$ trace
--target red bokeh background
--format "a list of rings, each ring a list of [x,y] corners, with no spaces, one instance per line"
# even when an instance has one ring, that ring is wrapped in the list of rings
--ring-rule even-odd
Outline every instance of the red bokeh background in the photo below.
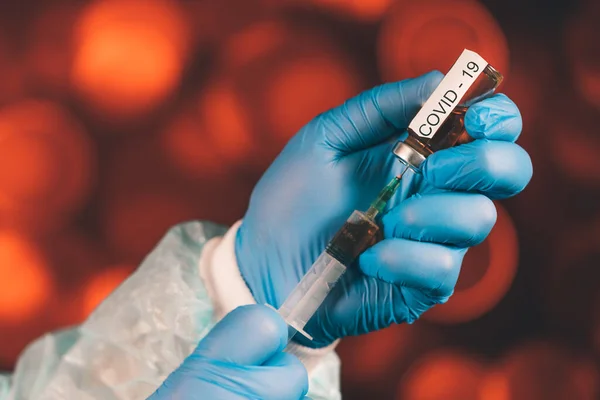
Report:
[[[454,298],[433,310],[412,326],[395,326],[374,334],[345,339],[338,348],[342,363],[342,390],[345,399],[470,400],[600,399],[600,206],[600,133],[597,125],[600,115],[600,7],[595,0],[412,0],[28,0],[0,2],[0,369],[11,370],[23,346],[47,331],[80,323],[135,267],[172,224],[199,218],[230,225],[243,215],[253,186],[290,137],[315,115],[372,86],[438,69],[445,72],[465,46],[480,53],[506,76],[501,90],[513,98],[521,109],[525,127],[519,143],[531,153],[535,176],[527,190],[514,199],[498,202],[499,220],[487,241],[468,252]]]

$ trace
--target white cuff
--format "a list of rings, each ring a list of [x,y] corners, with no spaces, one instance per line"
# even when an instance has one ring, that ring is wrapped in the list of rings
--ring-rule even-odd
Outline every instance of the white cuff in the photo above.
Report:
[[[238,220],[228,231],[223,238],[220,237],[214,238],[207,242],[201,255],[199,263],[200,275],[205,284],[208,293],[213,303],[215,317],[217,321],[221,320],[224,316],[239,306],[247,305],[256,303],[248,287],[240,274],[235,255],[235,240],[237,231],[242,222]]]
[[[242,305],[257,304],[240,273],[235,254],[235,241],[237,232],[242,222],[238,220],[223,237],[214,238],[207,242],[201,255],[199,263],[199,271],[208,293],[212,301],[214,309],[214,317],[218,321],[234,309]],[[334,349],[338,345],[339,340],[326,347],[317,349],[310,348],[291,342],[286,349],[287,352],[295,355],[303,362],[309,373],[317,366],[321,359]]]

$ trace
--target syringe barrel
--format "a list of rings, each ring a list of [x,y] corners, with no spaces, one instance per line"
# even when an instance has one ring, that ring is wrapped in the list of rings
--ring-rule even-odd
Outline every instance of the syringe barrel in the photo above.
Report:
[[[327,252],[323,252],[318,258],[306,274],[288,297],[278,311],[288,325],[305,336],[312,340],[310,336],[303,331],[304,327],[323,302],[333,287],[346,270],[346,267]]]
[[[317,259],[280,308],[279,313],[291,327],[308,338],[312,339],[303,329],[307,323],[324,301],[328,294],[347,269],[362,252],[375,242],[375,237],[379,229],[377,224],[360,211],[354,211],[342,227],[329,243],[326,249]]]

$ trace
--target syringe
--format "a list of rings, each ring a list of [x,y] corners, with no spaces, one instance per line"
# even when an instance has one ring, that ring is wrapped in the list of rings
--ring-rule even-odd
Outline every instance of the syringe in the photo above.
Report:
[[[375,243],[376,235],[379,230],[376,219],[399,187],[402,177],[408,170],[407,166],[400,174],[395,177],[382,190],[366,212],[355,210],[342,227],[334,236],[303,278],[290,294],[278,311],[292,329],[289,337],[290,341],[297,331],[312,341],[311,336],[304,331],[304,327],[323,302],[329,293],[348,268],[362,252]]]
[[[464,125],[464,117],[469,106],[475,102],[491,96],[502,81],[503,76],[475,52],[465,49],[439,85],[408,126],[408,137],[394,146],[393,153],[405,167],[402,173],[395,177],[382,191],[366,212],[355,211],[337,233],[278,311],[293,330],[290,339],[298,332],[312,340],[312,337],[303,330],[307,322],[314,314],[339,279],[362,252],[375,243],[375,237],[379,229],[376,219],[396,191],[403,176],[409,168],[419,175],[424,160],[437,151],[473,140],[466,131]]]

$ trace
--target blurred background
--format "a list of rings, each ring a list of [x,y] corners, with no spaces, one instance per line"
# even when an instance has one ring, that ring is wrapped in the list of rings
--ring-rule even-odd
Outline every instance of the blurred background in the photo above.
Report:
[[[534,179],[525,193],[498,205],[499,220],[488,240],[468,253],[456,293],[448,303],[432,310],[413,326],[396,326],[368,336],[345,339],[338,348],[343,361],[342,384],[344,399],[472,400],[600,399],[600,310],[600,136],[596,125],[600,114],[600,8],[595,0],[420,0],[53,0],[0,1],[0,369],[10,370],[23,346],[46,331],[80,323],[136,266],[172,224],[199,218],[230,225],[243,215],[253,186],[289,138],[313,116],[372,86],[417,75],[435,68],[445,73],[465,46],[480,53],[507,77],[502,89],[518,103],[525,121],[521,143],[534,159]]]

